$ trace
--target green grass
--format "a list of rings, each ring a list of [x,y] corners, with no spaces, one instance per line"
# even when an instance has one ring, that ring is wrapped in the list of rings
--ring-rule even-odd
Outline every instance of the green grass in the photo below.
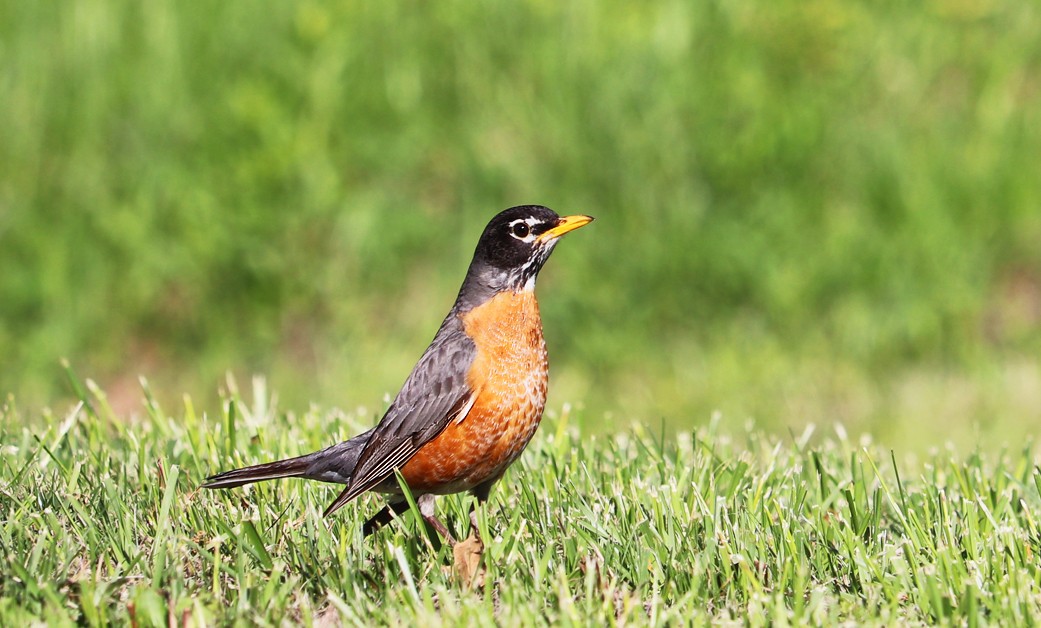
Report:
[[[1041,7],[1035,2],[797,0],[364,3],[293,0],[258,9],[248,0],[0,2],[0,398],[5,399],[0,430],[0,625],[33,617],[98,625],[133,614],[141,625],[189,615],[197,621],[283,623],[344,613],[345,623],[439,618],[590,623],[621,616],[639,623],[689,620],[939,622],[1022,623],[1039,615],[1038,455],[1027,445],[1041,415],[1041,181],[1034,166],[1041,151]],[[411,517],[367,542],[357,536],[376,499],[319,520],[333,488],[289,481],[227,494],[194,490],[208,472],[318,448],[370,425],[382,396],[397,389],[448,309],[484,222],[498,209],[528,201],[599,218],[554,252],[538,287],[552,364],[551,408],[575,407],[550,421],[490,502],[486,588],[463,591],[447,573],[448,557],[419,542]],[[266,373],[282,399],[211,393],[227,374]],[[101,384],[91,392],[71,391],[58,365],[62,356]],[[466,498],[441,503],[454,525],[466,519]],[[878,438],[878,445],[843,438],[835,424]],[[138,373],[156,385],[142,405]]]
[[[309,624],[339,617],[344,623],[453,624],[464,621],[480,625],[553,624],[782,623],[869,623],[1031,624],[1041,619],[1041,472],[1031,443],[994,453],[940,449],[923,457],[836,431],[772,437],[754,430],[735,438],[716,423],[665,438],[641,426],[596,436],[576,429],[569,408],[553,410],[521,462],[506,475],[480,519],[487,543],[484,583],[471,591],[452,577],[450,549],[431,550],[410,515],[366,541],[359,526],[379,501],[365,498],[326,521],[319,515],[336,488],[306,481],[283,481],[230,492],[200,492],[198,482],[212,471],[307,451],[350,435],[370,421],[371,415],[311,409],[302,413],[284,413],[258,382],[250,399],[232,389],[218,413],[200,413],[188,399],[174,412],[148,401],[148,415],[129,422],[111,412],[101,390],[83,394],[85,403],[37,428],[8,401],[0,421],[0,624],[19,625],[38,617],[54,625],[137,621],[139,625],[220,623]],[[470,498],[440,499],[440,513],[462,533]]]

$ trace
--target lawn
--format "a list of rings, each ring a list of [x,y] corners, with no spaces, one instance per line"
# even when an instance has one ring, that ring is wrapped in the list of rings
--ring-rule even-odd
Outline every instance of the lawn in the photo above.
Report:
[[[368,3],[289,0],[259,8],[249,0],[0,2],[0,624],[212,623],[578,623],[1032,623],[1041,617],[1039,554],[1041,349],[1041,4],[1017,0],[901,2],[845,0],[647,0]],[[359,524],[380,505],[368,497],[322,521],[333,487],[292,480],[216,494],[196,488],[210,472],[317,449],[372,425],[438,327],[461,281],[481,229],[498,210],[528,202],[598,218],[555,250],[537,288],[552,366],[548,418],[480,515],[488,544],[476,587],[458,581],[449,548],[434,550],[410,515],[367,540]],[[441,511],[461,537],[470,502],[456,496],[441,500]]]
[[[312,408],[300,414],[281,410],[258,380],[251,394],[227,393],[220,411],[202,414],[188,398],[173,412],[149,401],[147,416],[132,422],[113,414],[97,388],[45,430],[24,427],[13,404],[5,404],[0,430],[5,451],[0,468],[0,623],[17,626],[38,617],[54,625],[137,621],[138,625],[235,623],[333,625],[366,623],[508,625],[523,624],[812,623],[1030,624],[1041,618],[1041,472],[1031,443],[994,453],[940,449],[921,457],[831,429],[774,437],[755,431],[727,434],[716,421],[668,437],[637,425],[607,435],[582,432],[569,406],[552,409],[534,443],[500,483],[478,521],[487,543],[480,576],[468,587],[454,575],[451,549],[435,550],[410,514],[366,540],[359,525],[380,503],[366,498],[324,521],[319,514],[335,492],[329,485],[289,480],[222,493],[198,490],[200,479],[218,469],[302,453],[358,432],[373,416]],[[464,535],[469,497],[442,498],[439,509],[460,538]]]

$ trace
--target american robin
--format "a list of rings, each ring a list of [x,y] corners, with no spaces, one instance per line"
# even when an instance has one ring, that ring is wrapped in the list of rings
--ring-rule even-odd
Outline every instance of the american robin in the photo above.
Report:
[[[294,476],[347,485],[323,513],[327,516],[370,489],[390,496],[387,505],[364,524],[366,536],[409,508],[393,472],[398,470],[416,499],[423,518],[446,539],[452,540],[447,528],[434,516],[434,496],[469,491],[482,503],[486,501],[493,485],[519,456],[538,428],[545,406],[549,365],[534,288],[536,278],[561,236],[594,220],[583,215],[561,217],[547,207],[531,205],[510,208],[496,215],[484,229],[455,302],[426,350],[379,423],[371,430],[320,451],[295,458],[228,471],[207,478],[203,488],[229,488],[264,480]]]

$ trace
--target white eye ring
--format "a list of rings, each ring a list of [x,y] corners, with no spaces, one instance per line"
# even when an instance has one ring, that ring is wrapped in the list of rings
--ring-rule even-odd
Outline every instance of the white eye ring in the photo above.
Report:
[[[536,237],[532,228],[538,220],[531,218],[519,219],[511,222],[508,226],[508,233],[513,237],[523,242],[532,242]]]

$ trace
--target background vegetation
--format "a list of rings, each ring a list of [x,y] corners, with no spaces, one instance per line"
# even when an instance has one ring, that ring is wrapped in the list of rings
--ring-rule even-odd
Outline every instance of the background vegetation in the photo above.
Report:
[[[190,390],[204,407],[213,402],[224,373],[265,374],[287,408],[367,406],[370,414],[396,389],[449,306],[486,218],[508,205],[535,202],[600,218],[557,249],[540,286],[553,365],[552,407],[574,401],[595,424],[689,426],[706,422],[713,409],[737,426],[750,419],[775,431],[837,421],[912,446],[985,439],[1009,440],[1038,427],[1041,404],[1041,175],[1041,8],[1032,2],[938,0],[920,3],[835,1],[422,3],[302,2],[274,3],[84,0],[71,3],[4,2],[0,9],[0,388],[29,410],[72,398],[57,362],[63,356],[102,385],[119,413],[142,412],[137,375],[149,377],[160,399],[175,400]]]

